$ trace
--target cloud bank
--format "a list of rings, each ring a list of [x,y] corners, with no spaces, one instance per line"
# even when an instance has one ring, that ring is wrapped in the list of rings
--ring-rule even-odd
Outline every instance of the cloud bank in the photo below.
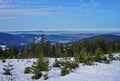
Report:
[[[99,3],[94,0],[87,0],[87,2],[84,1],[86,0],[0,0],[0,17],[8,17],[12,16],[10,17],[25,16],[33,16],[35,17],[40,16],[44,16],[52,14],[58,14],[62,13],[63,14],[68,12],[66,11],[75,10],[73,9],[78,9],[78,7],[80,7],[80,9],[82,9],[85,14],[86,15],[90,15],[94,9],[98,4]],[[80,4],[79,5],[81,6],[75,6],[76,5]]]

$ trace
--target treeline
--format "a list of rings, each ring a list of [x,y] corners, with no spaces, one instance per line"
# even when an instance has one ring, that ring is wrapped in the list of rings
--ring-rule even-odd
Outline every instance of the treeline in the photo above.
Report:
[[[93,40],[84,39],[83,41],[78,41],[72,42],[68,44],[59,43],[53,44],[48,40],[46,39],[44,34],[43,33],[40,37],[40,39],[36,44],[36,42],[33,38],[33,41],[29,46],[28,48],[24,48],[20,50],[15,46],[8,47],[10,48],[3,51],[1,47],[0,50],[0,58],[34,58],[39,57],[40,54],[44,54],[44,56],[49,57],[61,57],[65,55],[67,55],[69,57],[73,57],[77,54],[79,54],[79,55],[84,52],[84,54],[88,56],[95,55],[98,50],[101,54],[108,54],[108,53],[110,54],[114,52],[114,53],[116,52],[120,52],[120,41],[113,42],[107,43],[105,43],[105,41],[102,37],[98,37]]]
[[[7,47],[4,51],[0,46],[0,59],[13,58],[18,58],[19,52],[18,48],[16,46],[12,46],[8,48]]]

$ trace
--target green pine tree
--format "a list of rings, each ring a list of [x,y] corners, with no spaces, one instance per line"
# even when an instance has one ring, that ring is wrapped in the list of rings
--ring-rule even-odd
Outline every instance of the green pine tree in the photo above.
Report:
[[[10,63],[9,61],[7,65],[4,65],[4,69],[3,67],[4,73],[2,74],[7,75],[11,75],[12,73],[13,68],[14,70],[12,63],[11,65],[11,60]]]
[[[49,70],[48,63],[49,65],[48,60],[49,59],[47,59],[42,55],[44,54],[41,54],[37,61],[38,62],[34,62],[31,69],[33,74],[34,74],[32,77],[32,79],[37,79],[41,78],[42,74],[42,71],[48,71]]]

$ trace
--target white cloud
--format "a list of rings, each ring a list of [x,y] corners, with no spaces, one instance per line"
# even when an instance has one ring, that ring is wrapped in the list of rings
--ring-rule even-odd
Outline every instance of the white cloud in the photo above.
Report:
[[[79,8],[75,7],[75,8],[69,6],[67,7],[61,5],[55,6],[53,7],[49,5],[45,6],[47,4],[52,2],[58,2],[62,1],[61,2],[65,0],[0,0],[0,17],[17,17],[21,16],[28,17],[36,17],[49,15],[53,14],[51,15],[58,14],[64,14],[68,12],[66,11],[76,10],[74,9],[79,9]],[[87,3],[83,0],[79,0],[80,2],[80,9],[82,9],[85,14],[87,15],[91,14],[95,7],[97,6],[98,2],[97,2],[94,0],[86,0],[90,2]],[[53,3],[55,4],[57,3]],[[34,7],[35,5],[35,9]]]
[[[4,9],[0,10],[0,16],[5,17],[10,17],[10,16],[14,17],[17,16],[15,17],[19,16],[17,17],[21,16],[25,16],[23,17],[28,16],[42,16],[50,14],[49,13],[49,9],[48,8],[44,9],[46,8],[43,9],[43,8],[39,9]]]
[[[18,16],[31,17],[29,16],[33,17],[44,16],[49,15],[53,14],[51,15],[57,14],[64,13],[64,12],[69,10],[69,8],[62,7],[61,5],[61,8],[59,4],[59,6],[55,6],[53,7],[48,4],[49,3],[51,3],[50,1],[54,2],[58,2],[61,0],[0,0],[0,17],[20,17]],[[47,3],[48,5],[46,6]]]
[[[47,8],[43,8],[33,9],[1,9],[0,12],[0,17],[3,17],[1,18],[6,17],[21,17],[19,16],[24,17],[38,17],[52,15],[57,14],[61,14],[59,13],[63,14],[67,12],[66,11],[70,10],[68,8],[56,7],[57,8],[53,7],[54,8],[50,7],[50,9],[48,6]]]
[[[44,4],[44,6],[55,3],[58,3],[60,0],[0,0],[0,9],[9,8],[27,8],[36,7],[34,6],[39,7],[42,5],[43,6]],[[64,0],[61,0],[62,1]]]
[[[7,8],[9,8],[9,6],[7,5],[5,0],[0,0],[0,9]]]
[[[87,0],[88,2],[83,1],[85,0],[80,0],[80,4],[82,9],[83,9],[84,12],[87,16],[90,15],[99,3],[100,2],[98,2],[94,0]]]

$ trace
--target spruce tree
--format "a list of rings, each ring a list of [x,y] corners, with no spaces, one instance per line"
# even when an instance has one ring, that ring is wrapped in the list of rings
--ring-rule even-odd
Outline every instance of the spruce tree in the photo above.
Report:
[[[42,53],[39,58],[38,57],[37,62],[34,62],[31,69],[33,74],[34,74],[32,77],[32,79],[37,79],[41,78],[42,74],[42,71],[48,71],[49,70],[48,66],[49,62],[48,64],[48,59],[46,59],[43,55]]]
[[[108,52],[110,60],[113,60],[112,49],[112,48],[111,46],[108,50]]]
[[[18,52],[19,54],[18,48],[15,46],[11,46],[7,51],[7,57],[12,58],[17,58],[18,56]]]
[[[74,57],[76,62],[78,62],[83,63],[85,60],[86,55],[85,50],[85,48],[84,48],[82,49],[81,49],[80,53],[76,54],[75,55]]]
[[[2,74],[7,75],[11,75],[12,73],[13,68],[14,70],[12,63],[11,65],[11,60],[10,63],[9,61],[7,65],[4,65],[4,69],[3,67],[4,73]]]
[[[0,48],[0,59],[3,59],[4,57],[3,51],[1,47]]]
[[[103,56],[103,53],[101,49],[99,48],[98,47],[95,51],[95,56],[94,60],[97,62],[101,62],[103,59],[102,60]]]
[[[37,57],[36,54],[36,46],[34,38],[33,37],[33,41],[30,45],[30,53],[31,57]]]
[[[13,61],[9,61],[6,66],[5,64],[3,69],[4,71],[3,75],[4,73],[4,75],[8,75],[7,80],[10,81],[17,81],[15,79],[17,78],[15,73],[14,72],[13,64],[11,62]]]

